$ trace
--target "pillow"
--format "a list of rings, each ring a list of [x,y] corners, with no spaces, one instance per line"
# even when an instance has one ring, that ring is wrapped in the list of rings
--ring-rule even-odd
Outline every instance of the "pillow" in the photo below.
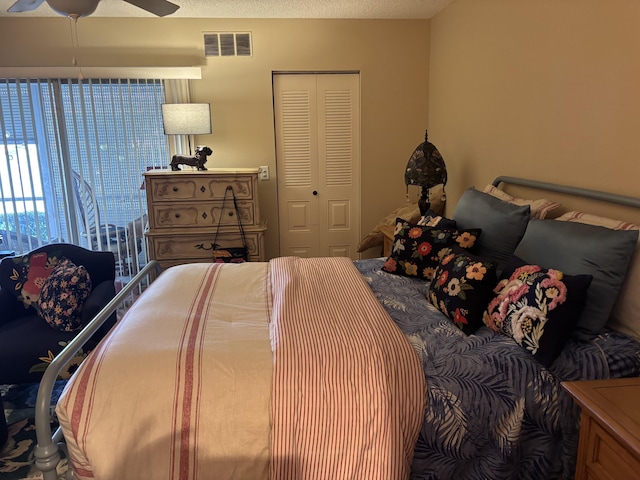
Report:
[[[424,216],[423,216],[418,220],[417,224],[423,226],[437,227],[444,228],[456,228],[456,223],[454,220],[443,217],[439,215],[435,212],[433,210],[429,209]]]
[[[524,237],[516,250],[515,255],[529,263],[538,265],[544,268],[555,268],[570,275],[587,274],[594,276],[589,289],[585,306],[573,335],[578,340],[589,340],[598,335],[607,322],[627,271],[629,260],[635,248],[638,237],[638,231],[618,231],[598,226],[554,220],[541,220],[535,219],[530,222]]]
[[[478,228],[460,232],[457,229],[421,226],[407,222],[399,218],[394,233],[394,242],[391,253],[385,262],[382,268],[385,272],[406,276],[430,280],[432,279],[435,269],[443,257],[451,252],[452,246],[459,246],[466,249],[472,249],[481,233]]]
[[[558,208],[562,205],[559,203],[550,201],[544,198],[533,200],[523,199],[511,196],[502,190],[490,184],[485,187],[484,192],[502,200],[517,205],[530,205],[530,217],[533,218],[544,219],[550,211]]]
[[[91,292],[91,281],[85,266],[78,266],[69,259],[62,257],[44,283],[41,290],[37,309],[40,316],[54,329],[67,332],[74,331],[82,327],[80,316],[84,302]]]
[[[454,211],[453,218],[457,223],[457,229],[466,230],[473,228],[480,228],[482,233],[475,250],[476,254],[498,264],[498,271],[501,271],[522,238],[529,222],[530,210],[529,205],[521,206],[514,205],[496,198],[486,193],[480,192],[471,187],[464,192]]]
[[[357,247],[357,252],[362,252],[379,245],[383,245],[384,241],[384,235],[380,230],[381,227],[386,225],[393,226],[398,217],[405,219],[413,224],[420,219],[420,211],[417,204],[410,204],[405,206],[397,208],[378,222],[378,223],[371,232],[361,239]]]
[[[495,331],[511,337],[520,345],[528,351],[544,366],[548,367],[560,353],[569,339],[583,309],[588,289],[593,277],[589,275],[565,275],[560,270],[544,269],[537,265],[529,265],[514,255],[507,265],[502,279],[495,288],[496,295],[491,301],[483,317],[484,324]]]
[[[0,274],[2,277],[2,288],[12,292],[15,297],[24,304],[25,308],[32,306],[36,307],[43,284],[51,272],[58,259],[56,256],[50,256],[45,252],[39,252],[29,255],[17,256],[2,262],[2,270]]]
[[[436,269],[427,294],[427,299],[439,310],[454,321],[455,325],[468,335],[474,333],[483,323],[482,317],[493,294],[493,290],[497,282],[496,271],[496,264],[485,260],[461,249],[455,247],[452,252],[444,256]]]
[[[607,326],[633,337],[640,341],[640,296],[637,292],[637,287],[640,283],[640,240],[636,245],[635,252],[631,258],[627,273],[612,311]],[[601,226],[616,230],[640,230],[640,226],[630,223],[576,211],[570,211],[557,218],[557,220],[583,223]]]
[[[357,252],[361,253],[368,249],[379,245],[383,245],[384,241],[384,236],[380,229],[381,226],[394,226],[397,217],[402,218],[412,223],[416,223],[421,217],[417,203],[413,203],[397,208],[382,219],[378,223],[371,232],[361,239],[357,247]],[[437,185],[429,190],[430,209],[437,215],[443,214],[446,197],[444,190],[444,185]]]

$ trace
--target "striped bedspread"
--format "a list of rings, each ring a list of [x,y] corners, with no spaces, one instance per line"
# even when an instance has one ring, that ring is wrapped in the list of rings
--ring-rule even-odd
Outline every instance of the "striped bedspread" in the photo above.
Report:
[[[414,447],[423,416],[425,397],[424,374],[417,355],[401,332],[388,316],[350,260],[346,258],[319,258],[305,259],[286,257],[270,261],[273,290],[272,339],[274,344],[273,415],[271,479],[320,479],[387,480],[408,478]]]
[[[384,480],[408,478],[414,447],[422,421],[425,397],[424,376],[418,356],[376,299],[350,260],[280,258],[267,263],[223,264],[194,264],[169,268],[146,290],[111,333],[78,369],[58,404],[57,410],[77,479],[155,479],[351,479]]]

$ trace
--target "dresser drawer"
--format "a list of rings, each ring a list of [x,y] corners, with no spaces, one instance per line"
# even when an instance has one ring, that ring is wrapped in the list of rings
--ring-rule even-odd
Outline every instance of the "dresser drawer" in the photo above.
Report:
[[[162,263],[172,261],[179,263],[184,263],[198,261],[212,261],[212,245],[214,235],[210,233],[204,234],[198,234],[168,235],[146,233],[152,258]],[[264,260],[264,227],[257,231],[245,231],[249,259]],[[242,246],[242,240],[239,232],[220,233],[218,237],[217,242],[221,248]]]
[[[214,176],[200,175],[178,175],[174,176],[148,176],[146,188],[149,189],[148,195],[150,196],[151,203],[202,200],[223,200],[227,186],[232,186],[237,199],[243,199],[250,200],[255,198],[254,185],[251,177],[247,176],[223,175]]]
[[[237,226],[237,217],[231,201],[227,201],[223,210],[221,201],[205,203],[189,203],[185,202],[173,204],[163,203],[153,204],[150,210],[149,224],[151,229],[159,229],[157,230],[188,227],[217,227],[218,223],[222,226]],[[254,212],[254,203],[245,201],[237,201],[242,226],[249,226],[257,224]]]

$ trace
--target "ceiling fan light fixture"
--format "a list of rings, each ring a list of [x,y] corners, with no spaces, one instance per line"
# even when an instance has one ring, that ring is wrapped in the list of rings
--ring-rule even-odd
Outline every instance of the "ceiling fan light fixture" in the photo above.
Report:
[[[45,0],[52,10],[61,15],[77,19],[79,17],[84,17],[93,13],[97,7],[100,0]]]
[[[52,10],[56,13],[70,18],[76,20],[80,17],[84,17],[92,14],[96,9],[100,0],[16,0],[14,4],[8,9],[8,12],[15,13],[26,12],[35,10],[46,2]],[[140,8],[154,15],[161,17],[172,14],[181,7],[167,0],[122,0],[125,2]]]

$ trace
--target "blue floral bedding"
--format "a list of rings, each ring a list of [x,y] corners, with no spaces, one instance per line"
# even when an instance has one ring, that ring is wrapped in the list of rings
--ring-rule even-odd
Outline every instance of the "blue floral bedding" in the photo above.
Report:
[[[355,265],[370,285],[374,293],[420,355],[427,383],[427,399],[423,424],[415,451],[411,479],[448,480],[554,479],[573,478],[577,451],[580,410],[561,386],[561,381],[602,379],[640,375],[640,344],[629,337],[613,331],[608,331],[589,342],[570,341],[549,369],[542,366],[525,350],[509,338],[483,327],[468,337],[426,300],[428,284],[422,281],[387,273],[381,270],[383,259],[356,260]]]

